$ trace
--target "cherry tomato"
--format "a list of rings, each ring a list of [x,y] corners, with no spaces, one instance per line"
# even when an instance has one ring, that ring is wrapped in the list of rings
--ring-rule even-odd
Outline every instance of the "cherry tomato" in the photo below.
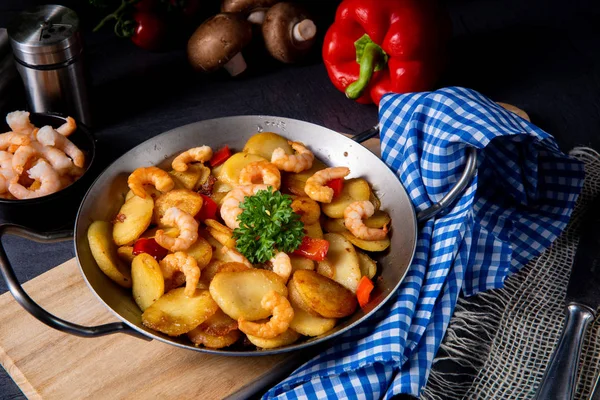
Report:
[[[136,23],[136,27],[131,39],[138,47],[148,50],[160,50],[166,44],[167,34],[167,25],[165,21],[153,13],[149,12],[138,11],[133,14],[133,18]]]
[[[168,250],[164,248],[157,243],[154,238],[140,238],[134,243],[133,250],[133,255],[137,255],[141,253],[146,253],[152,256],[157,260],[161,260],[163,258],[168,254]]]
[[[155,11],[160,8],[161,4],[160,5],[160,0],[140,0],[135,3],[134,4],[134,8],[139,11],[148,12],[150,12]]]

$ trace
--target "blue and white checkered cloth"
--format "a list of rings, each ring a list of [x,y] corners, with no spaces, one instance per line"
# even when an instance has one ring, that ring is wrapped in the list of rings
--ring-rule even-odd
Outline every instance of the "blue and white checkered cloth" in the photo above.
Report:
[[[265,398],[291,399],[304,398],[388,398],[401,393],[418,396],[425,385],[435,356],[443,338],[461,290],[468,296],[484,290],[501,287],[505,279],[549,246],[566,226],[583,183],[584,171],[582,163],[562,153],[552,137],[541,129],[501,107],[476,91],[452,87],[432,92],[384,95],[380,103],[380,123],[382,158],[401,180],[417,210],[422,210],[442,199],[464,170],[467,146],[478,148],[477,176],[445,215],[429,220],[420,227],[415,257],[406,277],[394,298],[365,323],[341,336],[331,347],[296,370],[293,374],[266,393]]]

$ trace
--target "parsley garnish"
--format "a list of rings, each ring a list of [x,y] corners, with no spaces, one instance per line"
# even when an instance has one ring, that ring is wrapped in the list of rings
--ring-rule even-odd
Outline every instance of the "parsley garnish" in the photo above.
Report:
[[[267,190],[260,190],[253,196],[246,196],[240,207],[243,211],[238,217],[241,226],[233,231],[233,235],[237,242],[236,248],[252,263],[263,263],[274,257],[276,250],[288,253],[294,251],[300,246],[304,233],[304,225],[300,220],[300,216],[294,212],[291,206],[292,201],[291,197],[278,191],[273,191],[271,187]]]

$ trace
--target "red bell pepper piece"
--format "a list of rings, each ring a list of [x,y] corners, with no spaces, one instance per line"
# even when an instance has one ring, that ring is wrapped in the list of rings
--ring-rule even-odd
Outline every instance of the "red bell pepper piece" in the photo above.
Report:
[[[217,212],[218,210],[218,206],[216,202],[210,197],[200,193],[203,199],[203,204],[198,214],[194,217],[201,221],[208,219],[216,219]]]
[[[390,92],[399,93],[422,91],[432,89],[441,72],[447,42],[451,35],[451,23],[448,15],[432,0],[344,0],[338,7],[334,23],[329,28],[325,37],[322,52],[323,59],[330,78],[338,90],[345,92],[348,97],[362,103],[378,103],[383,95]]]
[[[312,238],[307,236],[304,236],[300,245],[293,253],[315,261],[323,261],[327,254],[329,248],[329,244],[328,240]]]
[[[333,189],[334,193],[333,197],[334,199],[338,197],[341,193],[343,189],[344,182],[344,178],[338,178],[330,181],[326,183],[326,187],[327,186]]]
[[[210,165],[211,167],[215,167],[225,162],[231,155],[231,151],[228,145],[227,145],[222,148],[216,151],[213,155],[210,161]]]
[[[168,254],[168,250],[164,248],[157,243],[154,238],[140,238],[134,243],[133,250],[133,255],[137,255],[141,253],[146,253],[152,256],[157,260],[161,260]]]
[[[374,287],[373,283],[367,276],[363,276],[361,279],[357,288],[356,296],[360,306],[363,307],[369,302],[370,294]]]

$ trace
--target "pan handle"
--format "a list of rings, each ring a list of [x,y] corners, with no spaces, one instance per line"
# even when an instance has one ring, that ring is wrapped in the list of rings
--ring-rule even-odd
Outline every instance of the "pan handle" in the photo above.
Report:
[[[422,222],[431,218],[438,214],[451,205],[454,200],[460,195],[462,194],[476,173],[477,159],[477,150],[472,147],[467,147],[467,159],[464,171],[458,181],[442,199],[428,208],[417,213],[417,221]],[[379,126],[375,126],[367,130],[352,137],[354,141],[361,143],[371,138],[378,136],[379,132]]]
[[[76,336],[85,337],[98,337],[115,333],[124,333],[132,336],[150,341],[151,339],[145,336],[124,323],[120,322],[88,327],[72,323],[59,318],[48,312],[37,304],[24,290],[17,278],[1,241],[3,236],[11,234],[25,238],[40,243],[52,243],[69,240],[73,238],[73,231],[69,230],[47,233],[39,233],[21,226],[10,224],[0,225],[0,273],[6,282],[11,293],[17,302],[29,313],[43,323],[53,328]]]

